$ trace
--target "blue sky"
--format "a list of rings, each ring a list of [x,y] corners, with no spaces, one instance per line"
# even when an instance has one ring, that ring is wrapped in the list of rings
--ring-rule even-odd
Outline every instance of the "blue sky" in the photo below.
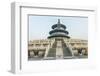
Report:
[[[58,19],[60,19],[60,22],[65,25],[66,25],[67,29],[65,30],[69,31],[69,36],[72,38],[84,39],[88,39],[88,18],[86,17],[69,17],[65,16],[67,17],[55,16],[42,16],[30,15],[29,18],[29,40],[40,39],[46,39],[49,35],[49,31],[53,29],[51,27],[52,25],[57,23]]]

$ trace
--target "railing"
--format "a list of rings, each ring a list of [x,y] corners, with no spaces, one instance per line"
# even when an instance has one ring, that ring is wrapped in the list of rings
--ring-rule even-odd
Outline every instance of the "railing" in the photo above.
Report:
[[[29,50],[41,49],[46,49],[46,47],[28,47]]]
[[[48,45],[48,47],[46,49],[44,58],[47,57],[48,51],[49,53],[50,45]]]

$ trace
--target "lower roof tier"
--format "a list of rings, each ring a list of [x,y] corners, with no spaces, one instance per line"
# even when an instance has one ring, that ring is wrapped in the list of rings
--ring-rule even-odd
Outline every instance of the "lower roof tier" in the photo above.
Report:
[[[60,29],[56,29],[49,32],[49,34],[50,34],[58,32],[62,32],[68,34],[69,34],[69,32],[65,30]]]
[[[61,34],[56,34],[58,35],[53,35],[47,37],[49,38],[53,38],[60,37],[71,38],[69,36]]]

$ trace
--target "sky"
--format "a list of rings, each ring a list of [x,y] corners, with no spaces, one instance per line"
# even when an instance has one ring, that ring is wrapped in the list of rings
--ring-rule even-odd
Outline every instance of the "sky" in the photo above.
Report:
[[[51,29],[52,25],[56,24],[58,21],[58,19],[60,19],[60,23],[64,24],[67,28],[65,29],[69,32],[69,36],[72,38],[79,39],[83,39],[87,40],[88,38],[88,17],[71,17],[65,16],[67,17],[63,16],[42,16],[34,15],[30,15],[29,18],[29,26],[28,24],[29,28],[29,40],[45,39],[47,39],[47,38],[49,35],[49,31],[53,30],[52,29],[52,27]]]

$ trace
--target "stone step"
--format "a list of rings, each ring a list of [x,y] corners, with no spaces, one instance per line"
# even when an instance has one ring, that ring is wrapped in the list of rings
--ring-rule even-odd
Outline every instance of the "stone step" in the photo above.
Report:
[[[72,56],[72,54],[69,48],[63,48],[63,53],[64,57],[68,56]]]
[[[56,48],[50,48],[49,52],[48,53],[47,57],[56,57]]]

